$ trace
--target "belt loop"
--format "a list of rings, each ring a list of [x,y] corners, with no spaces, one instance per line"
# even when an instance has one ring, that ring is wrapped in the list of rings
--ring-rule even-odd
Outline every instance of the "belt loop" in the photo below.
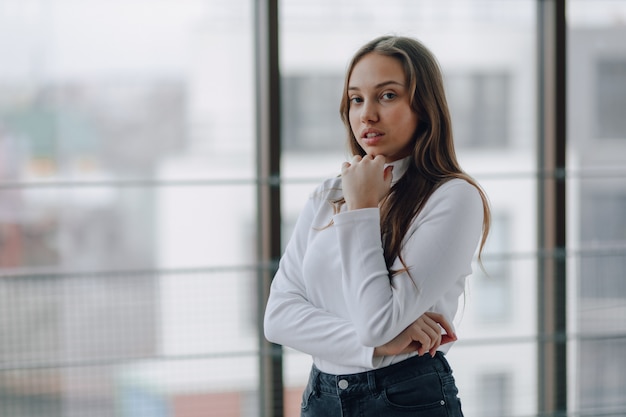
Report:
[[[374,395],[378,395],[378,388],[376,382],[376,370],[372,370],[374,371],[367,372],[368,384],[370,392]]]
[[[451,373],[453,371],[452,370],[445,356],[441,351],[437,351],[435,357],[439,359],[439,361],[443,364],[444,368],[447,373]]]
[[[312,371],[310,378],[310,382],[313,393],[316,397],[319,397],[321,390],[320,383],[320,379],[321,371],[314,365],[313,364]]]

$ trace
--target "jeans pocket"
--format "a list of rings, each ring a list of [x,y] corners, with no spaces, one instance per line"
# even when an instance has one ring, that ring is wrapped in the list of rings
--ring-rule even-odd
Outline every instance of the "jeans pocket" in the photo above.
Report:
[[[312,384],[308,383],[302,395],[301,407],[301,411],[305,411],[309,407],[310,401],[312,397],[315,393],[315,391]]]
[[[429,413],[424,415],[436,417],[441,416],[446,416],[446,405],[442,390],[441,380],[437,372],[423,375],[387,386],[382,392],[382,397],[386,405],[391,409],[405,411],[422,411]]]

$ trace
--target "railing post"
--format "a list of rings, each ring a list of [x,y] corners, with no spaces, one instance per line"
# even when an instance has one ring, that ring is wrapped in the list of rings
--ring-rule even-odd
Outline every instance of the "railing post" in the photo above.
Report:
[[[258,227],[257,253],[260,266],[258,270],[258,292],[259,366],[259,417],[280,417],[284,416],[282,365],[282,348],[267,341],[264,337],[262,324],[264,308],[269,292],[269,288],[276,269],[281,250],[280,169],[280,80],[278,50],[278,0],[255,0],[255,31],[254,35],[255,45],[257,154],[257,177],[259,182],[257,187]]]
[[[540,255],[538,259],[538,411],[540,416],[567,416],[567,406],[566,267],[566,59],[566,39],[565,0],[538,0],[538,76],[539,80],[538,103],[538,145],[537,149],[539,178],[538,185],[538,244]]]

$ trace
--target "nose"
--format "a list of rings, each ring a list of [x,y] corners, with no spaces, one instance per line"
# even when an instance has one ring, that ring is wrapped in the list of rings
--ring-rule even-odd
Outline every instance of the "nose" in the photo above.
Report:
[[[362,105],[361,118],[362,123],[366,123],[374,122],[378,121],[378,110],[375,103],[370,100],[366,100]]]

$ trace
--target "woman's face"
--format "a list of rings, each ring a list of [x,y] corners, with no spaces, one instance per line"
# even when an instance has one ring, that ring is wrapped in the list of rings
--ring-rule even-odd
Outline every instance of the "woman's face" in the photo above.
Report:
[[[392,162],[410,155],[412,151],[412,140],[418,124],[418,117],[411,107],[410,102],[410,96],[403,67],[399,60],[376,53],[369,53],[360,59],[353,69],[348,82],[349,120],[352,131],[359,144],[368,155],[374,156],[381,155],[385,156],[387,162]]]

